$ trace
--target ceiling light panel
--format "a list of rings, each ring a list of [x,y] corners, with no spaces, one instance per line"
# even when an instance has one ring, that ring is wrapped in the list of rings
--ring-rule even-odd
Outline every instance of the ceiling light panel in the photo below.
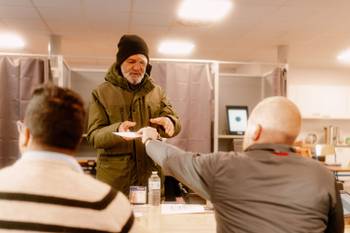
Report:
[[[184,21],[203,22],[209,22],[218,21],[225,17],[232,8],[232,2],[229,0],[183,0],[178,11],[178,17]]]
[[[186,55],[191,54],[194,48],[195,47],[193,43],[188,41],[179,41],[170,40],[161,42],[157,52],[164,54],[169,55]]]
[[[343,63],[350,63],[350,49],[346,49],[348,50],[345,50],[338,54],[340,55],[337,56],[337,60]]]
[[[19,49],[24,47],[25,45],[24,40],[19,35],[11,33],[1,33],[0,36],[0,48],[3,49]]]

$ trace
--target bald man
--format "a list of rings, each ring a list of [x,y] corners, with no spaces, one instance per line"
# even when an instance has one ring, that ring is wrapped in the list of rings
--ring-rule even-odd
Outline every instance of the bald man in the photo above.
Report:
[[[214,206],[217,224],[217,232],[221,233],[236,232],[257,232],[261,233],[288,232],[322,233],[327,232],[343,232],[344,225],[342,205],[336,188],[334,176],[319,162],[306,158],[297,155],[292,147],[293,142],[299,133],[301,125],[301,118],[298,108],[285,97],[270,97],[259,103],[252,112],[248,122],[247,130],[244,139],[244,152],[220,152],[213,154],[200,154],[186,151],[156,140],[158,134],[154,128],[145,128],[139,131],[143,134],[143,141],[146,145],[147,154],[164,169],[165,174],[173,176],[190,187],[202,197],[212,202]]]

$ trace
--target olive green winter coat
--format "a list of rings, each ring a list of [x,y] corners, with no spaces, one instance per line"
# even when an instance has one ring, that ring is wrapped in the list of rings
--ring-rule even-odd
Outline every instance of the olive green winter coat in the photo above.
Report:
[[[138,88],[134,90],[129,87],[127,80],[118,74],[114,63],[104,78],[107,80],[92,91],[92,98],[89,107],[88,132],[88,140],[97,150],[98,155],[97,166],[97,178],[109,184],[115,188],[127,194],[129,193],[129,187],[133,185],[141,185],[146,186],[148,178],[152,170],[157,169],[154,163],[146,154],[145,148],[140,139],[128,141],[111,133],[117,131],[121,123],[127,120],[136,122],[136,126],[132,129],[135,131],[146,126],[150,126],[149,120],[156,117],[163,116],[169,117],[174,124],[175,128],[174,136],[178,134],[180,130],[180,123],[178,118],[161,87],[154,84],[151,78],[146,74]],[[168,137],[161,126],[157,128],[162,137]]]

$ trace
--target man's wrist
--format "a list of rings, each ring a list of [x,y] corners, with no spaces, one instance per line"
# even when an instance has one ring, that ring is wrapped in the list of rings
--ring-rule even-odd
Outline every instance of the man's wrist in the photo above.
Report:
[[[151,138],[150,137],[146,139],[144,144],[146,145],[153,139]]]
[[[149,137],[145,140],[144,144],[146,145],[152,140],[157,140],[162,141],[162,137],[158,134],[156,139],[151,138],[153,137]]]

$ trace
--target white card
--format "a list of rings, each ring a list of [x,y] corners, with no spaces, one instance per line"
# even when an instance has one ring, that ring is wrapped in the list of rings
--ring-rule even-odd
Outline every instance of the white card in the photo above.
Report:
[[[113,132],[113,134],[123,137],[128,138],[138,138],[143,136],[135,132],[128,131],[126,132]]]

